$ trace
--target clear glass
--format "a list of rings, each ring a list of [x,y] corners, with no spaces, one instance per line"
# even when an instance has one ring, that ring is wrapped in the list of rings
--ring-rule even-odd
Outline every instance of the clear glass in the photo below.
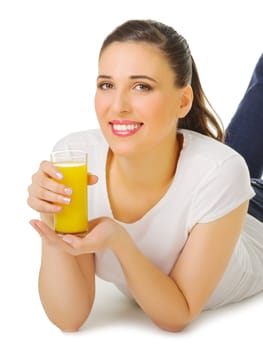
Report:
[[[63,178],[57,181],[64,184],[68,187],[72,189],[71,201],[70,204],[64,204],[62,211],[54,215],[54,228],[56,232],[64,234],[70,233],[71,234],[76,234],[83,237],[87,232],[88,228],[88,189],[87,184],[88,170],[87,153],[79,150],[66,150],[64,151],[58,151],[52,152],[51,157],[52,162],[63,176]]]

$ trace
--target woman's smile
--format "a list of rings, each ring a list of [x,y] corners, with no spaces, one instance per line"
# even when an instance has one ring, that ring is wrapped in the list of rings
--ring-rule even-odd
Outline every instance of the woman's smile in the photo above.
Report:
[[[143,123],[129,120],[112,120],[109,124],[111,127],[112,133],[117,136],[126,137],[131,136],[138,132],[141,128],[143,125]]]

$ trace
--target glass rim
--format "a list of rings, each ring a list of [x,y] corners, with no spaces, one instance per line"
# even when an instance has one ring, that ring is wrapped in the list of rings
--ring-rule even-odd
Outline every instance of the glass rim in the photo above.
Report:
[[[56,150],[51,152],[51,154],[67,153],[72,152],[76,152],[84,154],[88,154],[87,152],[79,149],[66,149],[64,150]]]
[[[86,162],[88,158],[88,153],[85,151],[77,149],[67,149],[63,150],[51,151],[50,157],[52,162],[55,163],[67,158],[67,160],[73,159],[76,158],[75,160],[81,161],[85,161]],[[56,160],[56,156],[58,157]]]

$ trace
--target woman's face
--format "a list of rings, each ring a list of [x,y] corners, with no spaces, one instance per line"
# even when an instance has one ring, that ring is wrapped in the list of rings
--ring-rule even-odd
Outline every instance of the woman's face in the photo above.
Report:
[[[174,83],[175,76],[166,59],[156,47],[146,43],[124,42],[126,43],[114,42],[104,49],[99,60],[99,71],[97,81],[97,89],[95,97],[95,109],[101,129],[113,153],[126,156],[149,151],[154,151],[158,147],[164,147],[169,142],[175,142],[177,121],[182,111],[180,107],[182,103],[183,89],[176,87]]]

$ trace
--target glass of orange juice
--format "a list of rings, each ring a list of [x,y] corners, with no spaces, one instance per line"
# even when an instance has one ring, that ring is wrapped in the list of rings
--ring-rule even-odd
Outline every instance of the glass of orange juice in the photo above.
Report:
[[[88,200],[87,177],[88,172],[87,157],[87,153],[79,150],[65,150],[63,151],[56,151],[51,154],[51,160],[58,170],[63,174],[63,178],[59,181],[72,189],[72,192],[70,204],[64,205],[62,211],[54,215],[54,228],[56,232],[64,234],[76,234],[79,236],[85,236],[88,228]]]

